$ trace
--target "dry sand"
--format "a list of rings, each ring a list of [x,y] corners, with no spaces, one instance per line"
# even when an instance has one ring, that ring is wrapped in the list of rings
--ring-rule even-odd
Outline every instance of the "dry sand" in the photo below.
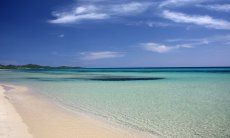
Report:
[[[31,138],[32,136],[28,131],[27,126],[24,124],[22,119],[20,115],[18,114],[13,106],[5,96],[5,91],[4,87],[0,86],[0,138]]]
[[[16,135],[18,136],[14,138],[24,138],[31,137],[30,133],[36,138],[137,138],[158,137],[138,131],[129,129],[125,129],[113,126],[100,120],[79,113],[79,114],[66,110],[45,99],[41,96],[27,90],[27,88],[25,87],[10,85],[6,85],[15,89],[9,90],[6,94],[8,101],[4,96],[2,86],[1,95],[0,113],[1,121],[0,132],[0,137],[9,135],[9,137],[13,137]],[[10,111],[11,116],[7,116],[3,114],[9,114]],[[28,126],[28,132],[26,126]],[[14,105],[13,107],[10,103]],[[21,120],[20,115],[22,118]],[[23,120],[25,123],[24,125]]]

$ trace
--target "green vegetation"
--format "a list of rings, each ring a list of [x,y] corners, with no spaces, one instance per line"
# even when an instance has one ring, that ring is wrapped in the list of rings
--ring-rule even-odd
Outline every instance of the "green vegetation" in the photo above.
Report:
[[[79,67],[74,67],[64,66],[54,67],[48,66],[44,66],[33,64],[19,65],[1,65],[0,63],[0,69],[72,69],[81,68]]]

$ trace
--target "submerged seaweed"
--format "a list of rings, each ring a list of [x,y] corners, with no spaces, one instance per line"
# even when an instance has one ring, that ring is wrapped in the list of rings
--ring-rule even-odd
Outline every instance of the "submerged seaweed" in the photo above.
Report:
[[[90,80],[103,81],[131,81],[146,80],[156,80],[163,79],[165,78],[151,77],[99,77],[95,78],[91,78]]]
[[[27,77],[26,79],[41,81],[65,81],[82,80],[99,81],[132,81],[149,80],[156,80],[163,79],[165,78],[155,77],[134,77],[130,76],[132,77],[122,76],[98,76],[96,77],[75,77],[59,78],[48,78],[32,77]]]

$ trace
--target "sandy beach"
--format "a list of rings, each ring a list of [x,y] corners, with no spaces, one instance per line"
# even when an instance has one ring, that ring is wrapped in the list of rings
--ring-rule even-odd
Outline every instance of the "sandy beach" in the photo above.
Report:
[[[5,95],[5,91],[4,87],[0,86],[0,137],[3,138],[32,138],[32,136],[28,131],[28,129],[26,125],[23,121],[21,117],[16,111],[12,104],[9,101]]]
[[[135,130],[123,129],[118,127],[112,126],[100,120],[86,116],[82,114],[77,114],[60,107],[44,99],[40,96],[36,95],[32,92],[28,91],[29,90],[25,87],[5,84],[0,87],[1,108],[0,113],[1,117],[0,136],[4,138],[13,138],[17,135],[17,138],[25,138],[29,137],[42,138],[78,138],[124,138],[132,137],[130,138],[147,137],[157,137],[152,135],[146,134]],[[11,88],[5,92],[4,87]]]

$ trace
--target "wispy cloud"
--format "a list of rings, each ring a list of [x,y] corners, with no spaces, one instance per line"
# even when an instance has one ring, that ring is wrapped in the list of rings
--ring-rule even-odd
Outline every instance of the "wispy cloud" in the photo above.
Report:
[[[184,44],[183,45],[169,46],[166,45],[153,42],[148,42],[150,43],[143,43],[139,45],[145,50],[153,52],[162,53],[166,53],[176,49],[183,48],[192,48],[192,46]]]
[[[146,24],[150,27],[164,27],[171,26],[171,24],[164,22],[148,21],[143,22]]]
[[[58,24],[78,23],[81,22],[79,21],[90,20],[101,20],[109,18],[109,15],[108,15],[101,13],[87,13],[85,14],[76,14],[78,15],[74,14],[55,14],[53,15],[57,18],[53,20],[48,21],[51,23]]]
[[[121,52],[105,51],[100,51],[98,52],[85,52],[79,53],[83,56],[82,57],[81,59],[86,60],[94,60],[103,59],[112,58],[116,58],[125,56],[125,53]]]
[[[64,34],[60,34],[56,36],[60,38],[62,38],[66,36]]]
[[[166,53],[175,50],[183,48],[195,48],[199,46],[220,46],[229,45],[230,41],[230,34],[225,34],[227,35],[219,35],[210,37],[202,38],[195,38],[185,39],[179,38],[173,39],[169,39],[162,43],[168,43],[166,44],[152,42],[144,43],[139,44],[139,46],[145,50],[160,53]]]
[[[49,20],[49,23],[60,24],[78,23],[85,20],[101,20],[106,19],[111,17],[108,14],[100,12],[100,9],[97,7],[93,5],[83,5],[74,8],[70,10],[62,11],[57,11],[53,12],[53,16],[57,19]]]
[[[127,25],[137,26],[141,26],[156,27],[165,27],[172,26],[172,24],[165,22],[161,22],[157,21],[145,20],[147,21],[142,21],[132,22],[128,22]]]
[[[159,5],[160,8],[167,7],[171,7],[174,6],[172,7],[177,6],[175,7],[182,6],[192,4],[203,3],[201,2],[209,1],[207,0],[164,0],[166,1],[162,1]]]
[[[48,21],[49,23],[56,24],[78,24],[88,22],[98,21],[103,22],[118,23],[122,23],[126,25],[143,25],[151,27],[159,27],[182,26],[176,24],[186,23],[190,25],[199,25],[208,28],[219,29],[223,29],[230,30],[230,22],[225,19],[220,19],[212,17],[212,13],[209,15],[192,15],[181,12],[179,7],[189,6],[192,8],[199,7],[199,6],[207,9],[211,9],[217,11],[221,11],[230,12],[230,4],[212,4],[215,0],[171,0],[153,1],[149,0],[137,1],[128,0],[124,1],[120,0],[115,1],[101,0],[79,0],[76,5],[71,8],[67,8],[63,10],[57,10],[52,13],[54,18]],[[171,11],[173,9],[177,9],[177,12]],[[166,21],[165,18],[170,20],[174,22]],[[187,24],[182,24],[185,26]]]
[[[148,9],[151,5],[151,3],[147,2],[128,2],[130,3],[114,4],[107,4],[103,5],[97,4],[93,4],[91,3],[87,5],[84,5],[78,6],[70,10],[67,9],[65,12],[61,11],[57,11],[53,12],[53,16],[56,18],[52,20],[49,20],[49,23],[59,24],[78,23],[85,20],[103,20],[112,18],[125,16],[129,15],[132,16],[137,14],[142,13]]]
[[[119,4],[111,6],[111,11],[108,12],[111,12],[113,14],[120,14],[125,15],[129,14],[133,15],[134,13],[134,15],[138,13],[141,13],[147,10],[151,4],[152,3],[142,2],[129,2],[131,3]]]
[[[187,23],[194,24],[207,27],[209,28],[220,29],[230,29],[230,22],[225,20],[219,19],[215,19],[212,17],[205,15],[206,16],[196,15],[189,15],[182,13],[178,12],[174,12],[166,10],[164,11],[163,12],[163,17],[167,19],[171,20],[177,23]]]
[[[52,51],[51,54],[51,55],[55,56],[64,57],[76,57],[76,56],[75,52],[74,54],[72,53],[68,53],[68,54],[61,52],[56,51]]]
[[[205,8],[211,10],[219,11],[224,12],[230,12],[230,4],[215,4],[211,5],[197,5],[197,7],[200,7]]]
[[[210,37],[201,38],[197,38],[183,39],[182,38],[170,39],[166,40],[167,42],[174,43],[178,43],[187,44],[192,46],[195,47],[195,46],[214,45],[218,44],[218,46],[225,45],[229,43],[230,43],[230,34],[225,34],[227,35],[218,35]]]

